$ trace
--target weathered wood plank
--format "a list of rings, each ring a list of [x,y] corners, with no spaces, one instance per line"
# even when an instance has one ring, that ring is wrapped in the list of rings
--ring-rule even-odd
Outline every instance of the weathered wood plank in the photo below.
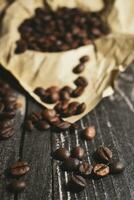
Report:
[[[22,155],[21,153],[23,160],[27,161],[31,167],[31,168],[30,172],[23,178],[27,181],[28,186],[24,192],[25,193],[19,194],[17,199],[20,200],[31,200],[35,199],[42,200],[48,199],[46,200],[52,199],[52,179],[51,150],[51,135],[50,131],[40,132],[35,129],[31,132],[24,131],[23,136]],[[27,103],[27,114],[31,112],[32,111],[39,111],[40,109],[39,105],[38,105],[34,102],[33,102],[29,99]]]

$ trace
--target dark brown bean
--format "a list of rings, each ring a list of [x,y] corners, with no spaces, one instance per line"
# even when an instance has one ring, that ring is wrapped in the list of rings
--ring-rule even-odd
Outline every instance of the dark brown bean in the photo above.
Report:
[[[71,157],[78,158],[76,159],[82,160],[85,156],[85,151],[82,147],[78,146],[74,148],[73,148],[71,152]]]
[[[71,179],[69,183],[69,190],[73,192],[77,192],[75,193],[82,191],[84,188],[85,190],[86,185],[87,187],[87,183],[86,180],[81,176],[77,175],[73,175],[72,174]]]
[[[76,112],[76,114],[82,114],[86,109],[86,104],[84,103],[82,103],[78,105]]]
[[[89,62],[89,56],[85,55],[86,56],[82,56],[80,59],[80,62],[83,63],[87,62],[88,60]]]
[[[73,73],[78,74],[82,73],[84,71],[85,67],[86,66],[82,63],[79,64],[75,67],[73,69]]]
[[[46,110],[42,111],[42,115],[43,119],[44,119],[48,121],[49,121],[56,116],[56,111],[53,109],[44,109]]]
[[[23,53],[25,52],[27,48],[27,44],[26,41],[25,41],[21,39],[22,40],[17,41],[17,47],[15,51],[16,54]]]
[[[82,137],[87,140],[91,140],[95,137],[96,133],[95,127],[94,126],[90,126],[90,127],[85,128],[83,132],[82,133]]]
[[[57,123],[53,125],[60,131],[63,131],[69,129],[71,125],[72,124],[66,121],[60,121]]]
[[[57,113],[61,113],[62,114],[68,107],[68,100],[63,100],[65,101],[62,101],[56,104],[54,108],[55,109]]]
[[[65,159],[69,158],[70,154],[68,150],[65,148],[61,148],[63,147],[59,148],[53,153],[54,160],[55,159],[62,161],[67,160]]]
[[[36,123],[36,128],[41,131],[48,130],[50,127],[49,123],[47,121],[41,120]]]
[[[122,173],[123,172],[125,168],[124,164],[120,161],[114,161],[111,163],[110,164],[109,168],[110,166],[110,173],[115,174]]]
[[[97,158],[103,161],[108,162],[112,159],[112,151],[108,148],[104,146],[100,146],[96,151],[96,157],[99,157]]]
[[[79,166],[80,162],[78,159],[69,157],[69,158],[64,161],[63,164],[63,169],[67,171],[77,171]]]
[[[9,191],[13,193],[19,193],[23,191],[26,187],[26,182],[22,180],[13,180],[8,186]]]
[[[63,91],[67,91],[71,96],[71,94],[73,90],[70,86],[65,86],[60,90]]]
[[[60,98],[62,101],[67,100],[69,101],[70,99],[70,95],[68,91],[62,90],[60,93]]]
[[[0,120],[10,120],[14,118],[16,114],[14,111],[10,111],[12,112],[4,112],[0,113]]]
[[[14,130],[12,126],[9,126],[5,127],[2,131],[1,129],[0,135],[0,139],[7,139],[13,136],[14,134]]]
[[[13,164],[10,168],[10,171],[11,175],[16,176],[21,176],[26,174],[30,169],[30,168],[27,162],[23,161],[17,161],[17,162]]]
[[[106,164],[98,163],[100,164],[96,164],[93,168],[93,171],[96,176],[103,177],[107,175],[108,175],[110,170],[109,171],[109,166],[105,165]]]
[[[46,93],[52,93],[59,92],[59,90],[60,90],[58,86],[52,86],[48,88],[47,87]]]
[[[82,176],[88,176],[92,174],[93,166],[86,162],[84,162],[80,164],[79,167],[79,171]]]
[[[85,88],[80,86],[78,87],[77,88],[73,90],[72,95],[73,98],[80,97],[83,93],[85,90]]]
[[[82,76],[79,76],[74,82],[76,86],[81,87],[86,87],[88,84],[88,82],[86,78]]]
[[[40,97],[44,96],[46,94],[45,89],[41,87],[37,87],[34,91],[34,93],[38,95]]]

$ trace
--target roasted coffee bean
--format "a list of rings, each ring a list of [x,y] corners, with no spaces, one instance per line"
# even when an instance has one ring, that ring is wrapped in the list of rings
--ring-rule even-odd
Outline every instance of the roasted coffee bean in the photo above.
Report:
[[[77,106],[78,108],[79,104],[78,102],[70,102],[72,103],[68,104],[68,106],[64,111],[63,113],[62,111],[62,117],[69,117],[75,115],[77,111]]]
[[[112,161],[114,162],[110,163],[109,168],[110,166],[110,173],[115,174],[117,174],[123,172],[125,168],[124,164],[120,161]]]
[[[64,90],[63,89],[60,93],[60,97],[61,101],[68,100],[69,101],[70,100],[70,96],[69,92],[68,92]]]
[[[44,109],[46,110],[42,111],[42,115],[43,119],[44,119],[48,121],[49,121],[56,116],[56,111],[53,109]]]
[[[79,192],[83,190],[87,185],[87,183],[85,179],[81,176],[77,175],[72,175],[71,179],[69,183],[69,187],[70,191],[75,192]]]
[[[96,176],[103,177],[109,174],[110,169],[108,168],[110,167],[104,164],[100,163],[98,164],[97,164],[93,167],[93,171]]]
[[[84,162],[80,164],[79,167],[79,171],[82,176],[88,176],[92,174],[93,166],[86,162]]]
[[[43,120],[39,121],[36,123],[36,128],[41,131],[48,130],[50,127],[49,123]]]
[[[73,148],[71,152],[71,157],[78,158],[76,159],[82,160],[85,156],[85,151],[82,147],[78,146],[74,148]]]
[[[47,91],[46,95],[42,96],[41,99],[42,101],[49,104],[53,104],[57,102],[60,98],[59,92],[55,92],[49,93]]]
[[[68,105],[68,100],[63,100],[65,101],[62,101],[56,104],[54,108],[55,109],[57,113],[61,113],[62,114],[66,109],[67,111]]]
[[[48,88],[47,87],[46,93],[52,93],[59,92],[59,90],[60,90],[58,86],[52,86]]]
[[[94,126],[90,126],[90,127],[85,128],[83,132],[82,133],[82,137],[87,140],[91,140],[95,137],[96,133],[95,127]]]
[[[4,112],[0,113],[0,120],[10,120],[14,118],[16,114],[13,110],[12,112]]]
[[[66,121],[60,121],[54,125],[59,131],[63,131],[69,129],[71,125],[72,124]]]
[[[0,112],[4,112],[3,111],[5,107],[3,103],[0,103]]]
[[[8,187],[9,191],[13,193],[19,193],[23,191],[26,187],[26,182],[22,180],[15,180],[11,182]]]
[[[77,48],[84,45],[91,44],[93,39],[100,37],[101,35],[108,34],[109,31],[105,22],[104,24],[102,20],[99,16],[98,18],[98,13],[94,12],[95,13],[91,13],[84,11],[77,8],[73,9],[69,8],[58,8],[55,12],[51,8],[47,9],[41,9],[39,8],[35,10],[35,15],[28,19],[23,22],[18,29],[21,35],[21,39],[17,43],[16,53],[22,53],[27,49],[45,52],[54,52],[65,51],[73,48]],[[84,56],[80,59],[83,63],[87,61],[88,56]],[[100,30],[101,34],[98,34]],[[49,23],[49,28],[47,27]]]
[[[84,103],[82,103],[78,105],[76,112],[76,114],[82,114],[86,109],[86,104]]]
[[[23,161],[17,161],[17,162],[13,164],[10,168],[10,174],[13,176],[20,176],[25,175],[28,171],[29,173],[30,168],[27,162]]]
[[[64,86],[61,90],[62,91],[67,91],[71,96],[71,94],[73,90],[72,88],[68,86]]]
[[[38,95],[40,97],[44,96],[46,94],[45,89],[41,87],[37,87],[34,91],[34,93]]]
[[[80,62],[83,63],[87,62],[88,60],[89,62],[89,56],[85,55],[86,56],[82,56],[80,59]]]
[[[59,148],[53,153],[53,157],[58,160],[63,161],[68,158],[69,158],[70,154],[68,150],[65,148],[61,148],[63,147]]]
[[[14,130],[12,126],[8,126],[6,127],[2,130],[0,132],[0,139],[7,139],[13,136],[14,134]]]
[[[74,98],[78,97],[82,95],[85,89],[84,87],[79,86],[75,89],[74,89],[71,96]]]
[[[96,157],[99,157],[97,158],[103,161],[108,162],[112,159],[112,151],[108,148],[104,146],[100,146],[96,151]]]
[[[85,67],[85,65],[81,63],[79,64],[75,67],[73,69],[73,73],[78,74],[82,73],[84,71]]]
[[[81,87],[86,87],[88,84],[88,82],[86,78],[82,76],[79,76],[74,82],[76,86]]]
[[[77,171],[79,166],[80,162],[78,159],[69,157],[69,158],[64,161],[62,166],[64,170],[69,171]]]
[[[34,128],[33,122],[31,120],[27,120],[25,123],[25,127],[27,131],[32,131]]]

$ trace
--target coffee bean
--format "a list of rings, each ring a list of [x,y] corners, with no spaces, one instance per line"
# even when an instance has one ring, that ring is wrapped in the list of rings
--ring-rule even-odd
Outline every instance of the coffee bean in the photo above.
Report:
[[[80,97],[83,93],[85,89],[84,87],[78,86],[77,88],[73,90],[72,95],[73,98]]]
[[[65,91],[66,90],[61,90],[60,93],[60,98],[62,101],[67,100],[69,101],[70,100],[70,96],[69,92]]]
[[[98,163],[100,164],[96,164],[93,168],[93,171],[96,176],[103,177],[107,175],[108,175],[110,170],[109,171],[109,166],[105,165],[106,164]]]
[[[4,112],[0,113],[0,120],[10,120],[14,118],[16,114],[13,110],[12,112]]]
[[[46,92],[45,93],[45,89],[41,87],[37,87],[34,91],[34,93],[38,95],[40,97],[44,96]]]
[[[73,148],[71,152],[71,157],[78,158],[76,159],[82,160],[85,156],[85,151],[82,147],[78,146],[74,148]]]
[[[72,124],[66,121],[60,121],[57,123],[53,125],[60,131],[64,131],[70,128],[71,125]]]
[[[26,41],[25,41],[21,39],[22,40],[17,41],[17,47],[15,51],[16,54],[23,53],[25,52],[27,48],[27,44]]]
[[[88,84],[88,82],[86,78],[82,76],[79,76],[74,82],[76,86],[81,87],[86,87]]]
[[[59,148],[53,153],[54,158],[58,160],[63,161],[68,158],[69,158],[70,154],[68,150],[65,148],[61,148],[63,147]]]
[[[79,166],[80,162],[78,159],[74,158],[71,158],[71,157],[67,159],[63,162],[63,166],[62,166],[64,170],[69,171],[77,171]]]
[[[59,90],[60,90],[58,86],[52,86],[48,88],[47,87],[46,93],[52,93],[59,92]]]
[[[6,127],[2,130],[0,132],[0,139],[7,139],[13,136],[14,134],[14,130],[12,126],[8,126]]]
[[[83,190],[87,185],[87,182],[86,181],[82,176],[78,175],[73,175],[72,174],[71,179],[69,183],[69,187],[70,191],[75,192],[79,192]]]
[[[0,103],[0,112],[4,112],[3,111],[5,107],[3,103]]]
[[[99,159],[103,161],[108,162],[112,159],[112,153],[110,149],[104,146],[100,146],[96,151],[96,155],[98,158]]]
[[[79,64],[75,67],[73,69],[73,73],[78,74],[82,73],[84,71],[85,67],[85,65],[81,63]]]
[[[41,131],[48,130],[50,127],[49,123],[43,120],[39,121],[36,123],[36,128]]]
[[[56,111],[56,112],[62,114],[66,109],[67,111],[68,105],[68,100],[63,100],[65,101],[62,101],[56,104],[54,108]]]
[[[71,94],[73,90],[72,88],[68,86],[64,86],[61,90],[61,91],[65,91],[69,93],[71,96]]]
[[[123,172],[125,168],[124,164],[120,161],[115,161],[111,163],[110,164],[110,172],[113,174],[117,174]]]
[[[23,161],[17,161],[17,162],[13,164],[10,168],[10,171],[11,175],[16,176],[21,176],[26,174],[30,169],[30,168],[27,162]]]
[[[86,109],[86,104],[84,103],[82,103],[78,105],[76,112],[76,114],[82,114]]]
[[[95,127],[94,126],[90,126],[90,127],[85,128],[83,132],[82,133],[82,137],[87,140],[91,140],[95,137],[96,133]]]
[[[32,131],[34,128],[34,126],[31,120],[27,120],[25,123],[25,127],[27,131]]]
[[[59,92],[55,92],[49,93],[48,92],[43,96],[42,95],[41,100],[46,103],[50,104],[54,104],[55,103],[60,99]]]
[[[82,56],[80,59],[80,62],[83,63],[87,62],[88,60],[89,62],[89,56],[85,55],[86,56]]]
[[[93,169],[92,165],[88,164],[90,163],[84,162],[80,164],[79,167],[79,171],[82,176],[87,176],[91,175]]]
[[[15,193],[19,193],[23,191],[26,187],[26,182],[22,180],[15,180],[11,182],[8,187],[9,191]]]
[[[53,109],[44,109],[46,110],[42,111],[42,115],[43,119],[44,119],[48,121],[49,121],[56,116],[56,111]]]

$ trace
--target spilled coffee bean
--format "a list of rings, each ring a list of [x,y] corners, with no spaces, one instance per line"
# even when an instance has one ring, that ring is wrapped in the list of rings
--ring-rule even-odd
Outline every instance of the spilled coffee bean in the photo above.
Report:
[[[16,176],[20,176],[25,175],[28,171],[29,173],[30,168],[27,162],[23,161],[19,161],[15,163],[10,167],[10,171],[11,175]]]
[[[34,128],[33,122],[31,120],[27,120],[25,123],[25,126],[26,130],[31,132]]]
[[[74,89],[71,96],[74,98],[80,97],[83,93],[84,93],[85,89],[84,87],[79,86],[77,87],[75,88],[77,89]]]
[[[18,193],[23,192],[26,187],[26,182],[22,180],[13,180],[8,186],[9,191],[13,193]]]
[[[88,62],[89,60],[89,56],[85,55],[86,56],[82,56],[80,59],[80,63],[83,63],[81,64]]]
[[[8,126],[6,127],[0,131],[0,138],[1,140],[5,140],[13,136],[14,134],[14,128],[12,126]]]
[[[53,153],[53,157],[58,160],[63,161],[67,159],[67,157],[68,159],[70,155],[69,151],[65,148],[61,148],[63,147],[59,148]]]
[[[80,164],[79,167],[79,172],[81,175],[87,177],[85,176],[90,176],[92,174],[93,166],[91,165],[87,162],[84,162]]]
[[[37,122],[35,126],[36,126],[37,129],[41,131],[48,130],[50,127],[50,125],[47,121],[41,120]]]
[[[85,67],[86,66],[82,63],[79,64],[75,67],[73,69],[73,73],[78,74],[82,73],[84,71]]]
[[[110,166],[110,173],[115,174],[117,174],[123,172],[125,168],[124,164],[120,161],[112,161],[114,162],[110,163],[109,168]]]
[[[78,175],[73,175],[72,174],[71,179],[68,185],[69,185],[69,189],[73,192],[77,192],[76,193],[81,191],[87,186],[87,182],[86,181],[82,176]]]
[[[105,162],[109,162],[112,158],[112,151],[108,148],[104,146],[100,146],[96,151],[96,157],[101,160]]]
[[[98,163],[100,164],[96,164],[93,168],[94,175],[101,177],[103,177],[109,174],[110,171],[109,166],[105,165],[106,164]]]
[[[82,160],[85,156],[85,151],[82,147],[78,146],[74,148],[73,148],[71,152],[71,157],[78,158],[76,159]]]
[[[88,82],[86,78],[82,76],[79,76],[74,82],[75,85],[79,87],[86,87],[88,84]]]
[[[91,127],[87,127],[83,130],[82,134],[82,138],[84,138],[86,140],[91,140],[95,137],[96,133],[95,127],[93,126],[89,126]]]
[[[77,171],[79,166],[80,162],[78,159],[69,157],[69,158],[64,161],[62,167],[64,170],[69,171]]]

